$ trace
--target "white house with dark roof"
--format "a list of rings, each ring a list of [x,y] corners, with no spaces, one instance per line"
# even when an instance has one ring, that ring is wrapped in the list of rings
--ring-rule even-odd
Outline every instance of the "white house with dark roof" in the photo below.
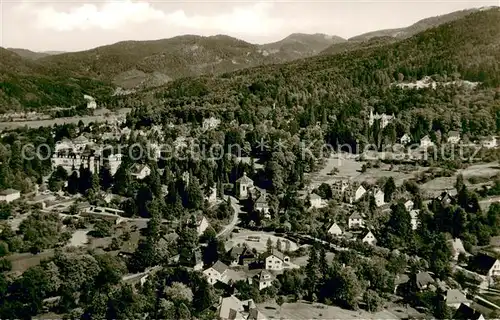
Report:
[[[0,201],[4,201],[8,203],[9,203],[20,198],[21,197],[21,193],[19,190],[11,189],[5,189],[7,190],[0,191]]]
[[[148,165],[144,164],[135,164],[132,169],[131,176],[135,178],[136,179],[141,180],[148,176],[151,172],[151,170]]]
[[[375,246],[377,242],[377,240],[371,231],[368,231],[364,236],[362,239],[362,242],[367,243],[367,244]]]
[[[240,199],[247,199],[249,194],[253,189],[254,188],[254,184],[253,180],[248,177],[246,173],[247,172],[244,172],[242,177],[237,180],[236,183],[236,194],[239,200]]]
[[[342,229],[339,227],[337,223],[333,223],[331,227],[328,229],[328,233],[334,236],[341,236],[343,233]]]
[[[256,281],[257,281],[259,286],[259,290],[262,290],[268,287],[272,286],[272,282],[273,282],[275,278],[274,277],[270,272],[266,270],[263,270],[255,276]]]
[[[362,216],[359,212],[354,212],[348,219],[348,228],[351,229],[363,228],[365,224],[364,218]]]
[[[271,270],[282,271],[285,267],[285,263],[289,263],[290,262],[290,258],[279,251],[275,249],[273,249],[270,253],[268,252],[264,253],[263,256],[266,271],[267,270]]]
[[[221,282],[226,283],[228,279],[227,278],[227,274],[228,266],[223,263],[219,261],[217,261],[210,267],[204,270],[203,273],[206,276],[208,283],[213,285],[218,282]]]
[[[256,199],[255,204],[255,210],[258,211],[262,212],[265,215],[269,214],[270,208],[267,199],[267,194],[263,192],[263,193],[259,194],[261,195]]]

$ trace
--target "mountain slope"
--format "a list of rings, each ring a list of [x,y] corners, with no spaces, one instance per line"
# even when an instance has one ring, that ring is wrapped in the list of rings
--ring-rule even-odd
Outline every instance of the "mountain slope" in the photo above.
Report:
[[[249,98],[243,100],[239,97],[249,92],[262,98],[279,99],[283,103],[290,103],[295,97],[324,94],[344,101],[351,94],[358,99],[361,90],[373,90],[373,94],[382,87],[387,87],[401,77],[409,81],[420,79],[427,75],[460,75],[463,79],[482,82],[484,86],[491,87],[500,86],[500,38],[498,34],[500,27],[500,9],[496,8],[491,10],[476,12],[459,19],[425,31],[402,41],[334,55],[324,55],[279,65],[270,65],[239,71],[216,78],[210,77],[187,79],[153,91],[157,97],[176,97],[180,85],[183,92],[189,92],[190,81],[200,94],[193,94],[193,101],[197,101],[196,105],[200,105],[200,98],[206,101],[207,105],[213,105],[215,101],[240,101],[240,105]],[[192,102],[188,99],[183,102],[188,105]],[[206,89],[199,90],[200,86]]]
[[[27,59],[36,60],[44,57],[49,56],[49,54],[40,52],[34,52],[26,49],[18,48],[7,48],[7,50],[11,51],[17,54],[22,57]]]
[[[222,35],[206,37],[191,35],[185,35],[172,38],[152,41],[126,41],[81,52],[67,53],[43,58],[38,61],[44,65],[61,68],[83,76],[93,77],[102,80],[111,81],[120,86],[129,87],[144,85],[154,77],[161,84],[177,78],[193,76],[209,73],[221,73],[262,64],[279,62],[277,58],[264,56],[257,46],[234,38]]]
[[[390,44],[395,42],[399,40],[389,36],[384,37],[380,37],[370,38],[369,40],[361,41],[350,40],[345,42],[334,44],[323,50],[320,54],[336,54],[363,49],[371,48],[384,45]]]
[[[263,50],[264,54],[280,56],[280,60],[287,61],[313,56],[319,53],[334,44],[343,43],[347,41],[341,37],[322,34],[308,34],[294,33],[279,41],[272,43],[262,45],[259,47]]]
[[[474,12],[481,10],[482,9],[471,9],[453,12],[452,13],[429,18],[423,19],[415,23],[408,27],[404,28],[387,29],[370,32],[363,34],[350,38],[349,37],[349,41],[366,41],[372,38],[381,37],[391,37],[399,39],[404,39],[426,30],[430,28],[438,26],[464,17]]]
[[[46,107],[67,107],[85,103],[82,95],[87,94],[96,97],[103,98],[109,96],[113,91],[110,85],[100,81],[83,77],[73,77],[63,70],[46,66],[26,58],[24,58],[9,50],[0,47],[0,112],[11,110],[15,110],[38,109]]]

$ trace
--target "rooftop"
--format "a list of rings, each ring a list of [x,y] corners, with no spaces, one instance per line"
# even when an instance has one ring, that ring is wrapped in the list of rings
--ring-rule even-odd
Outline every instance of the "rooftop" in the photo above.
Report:
[[[7,189],[0,191],[0,195],[5,195],[3,196],[15,194],[17,193],[20,193],[20,191],[15,189],[10,188],[8,189]]]

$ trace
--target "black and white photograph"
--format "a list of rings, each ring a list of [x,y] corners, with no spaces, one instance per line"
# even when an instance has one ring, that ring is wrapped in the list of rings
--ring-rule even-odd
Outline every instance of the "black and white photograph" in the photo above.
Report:
[[[24,0],[0,0],[0,320],[389,320],[500,320],[500,140],[500,40],[500,0]]]

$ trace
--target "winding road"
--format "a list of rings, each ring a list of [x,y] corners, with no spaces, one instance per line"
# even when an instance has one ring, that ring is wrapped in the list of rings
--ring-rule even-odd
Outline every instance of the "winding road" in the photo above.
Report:
[[[239,204],[239,201],[235,198],[231,196],[225,196],[224,200],[227,202],[231,201],[231,206],[233,210],[233,216],[232,221],[221,230],[217,235],[218,238],[230,234],[235,227],[239,221],[239,214],[242,212],[241,207]]]

